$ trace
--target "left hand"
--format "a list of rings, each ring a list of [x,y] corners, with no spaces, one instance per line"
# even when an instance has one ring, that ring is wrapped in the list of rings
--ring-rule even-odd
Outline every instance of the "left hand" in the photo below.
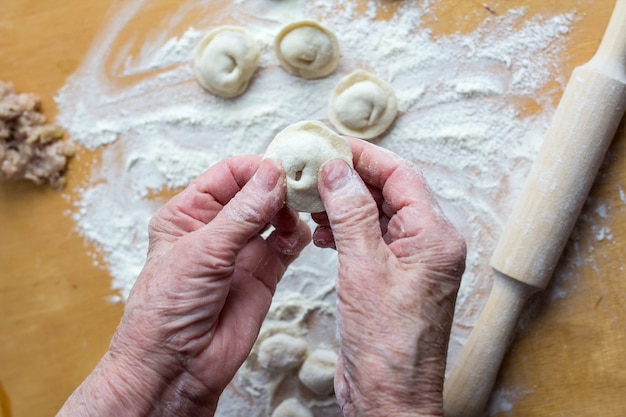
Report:
[[[150,222],[150,243],[147,261],[131,293],[121,322],[113,338],[109,351],[92,375],[73,396],[94,396],[93,383],[110,388],[100,398],[116,397],[120,410],[105,409],[111,415],[213,415],[220,395],[250,352],[268,310],[277,284],[287,267],[311,240],[310,230],[295,212],[285,207],[285,173],[276,162],[250,156],[229,159],[211,168],[159,211]],[[275,229],[266,240],[260,234],[271,224]],[[103,415],[101,410],[92,415]]]

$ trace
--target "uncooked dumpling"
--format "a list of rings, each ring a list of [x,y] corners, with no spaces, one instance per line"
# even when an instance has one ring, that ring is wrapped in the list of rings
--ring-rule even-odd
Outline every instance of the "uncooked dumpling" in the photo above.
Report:
[[[212,93],[222,97],[229,98],[241,95],[246,89],[257,67],[259,58],[259,50],[254,39],[242,28],[227,26],[223,26],[208,33],[201,41],[197,49],[194,62],[194,70],[199,83],[206,89]]]
[[[328,395],[332,393],[334,389],[334,378],[338,357],[334,350],[319,348],[310,354],[305,361],[299,371],[298,377],[302,384],[318,395]]]
[[[277,333],[260,342],[258,357],[259,364],[264,368],[273,371],[282,372],[294,369],[301,365],[305,359],[307,352],[307,342],[302,338],[296,337],[283,333]]]
[[[274,45],[275,52],[283,68],[290,73],[306,79],[321,78],[331,73],[337,66],[339,58],[339,46],[336,36],[329,30],[316,22],[307,20],[293,23],[283,28],[276,37]]]
[[[295,398],[289,398],[281,403],[274,411],[270,417],[313,417],[312,413],[307,407],[302,404]]]
[[[324,206],[318,191],[317,182],[319,169],[327,161],[334,159],[342,159],[352,167],[352,151],[347,141],[320,122],[314,121],[304,121],[289,126],[277,134],[268,147],[265,153],[265,157],[280,161],[286,173],[286,205],[297,211],[313,213],[325,211]]]
[[[397,101],[393,90],[389,84],[366,71],[358,70],[340,80],[337,85],[331,97],[329,108],[329,118],[333,124],[341,133],[363,139],[372,139],[380,135],[391,125],[397,114]]]

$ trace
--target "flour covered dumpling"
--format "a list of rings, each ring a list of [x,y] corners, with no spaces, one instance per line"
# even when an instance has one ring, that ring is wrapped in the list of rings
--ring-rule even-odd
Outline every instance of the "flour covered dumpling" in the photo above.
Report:
[[[303,338],[293,336],[283,333],[277,333],[264,340],[260,343],[258,357],[259,364],[264,368],[271,371],[282,372],[294,369],[301,365],[307,354],[308,345]]]
[[[291,74],[307,79],[321,78],[333,72],[337,66],[340,57],[338,41],[333,32],[314,21],[307,20],[293,23],[283,28],[276,37],[274,45],[275,52],[282,67]]]
[[[318,348],[309,355],[300,369],[298,375],[299,381],[317,395],[330,395],[334,390],[334,377],[338,359],[338,355],[332,350],[324,348]]]
[[[296,398],[289,398],[281,403],[274,411],[270,417],[313,417],[313,413]]]
[[[226,98],[231,98],[241,95],[247,88],[250,80],[258,66],[259,54],[259,49],[254,39],[242,28],[230,26],[223,26],[210,32],[201,40],[196,52],[194,62],[194,70],[199,83],[211,93]]]
[[[319,195],[317,184],[319,170],[324,163],[332,159],[342,159],[352,167],[352,151],[347,141],[320,122],[314,121],[304,121],[289,126],[277,134],[268,147],[265,153],[265,157],[280,161],[286,173],[286,205],[296,211],[313,213],[325,211],[323,203]]]
[[[358,70],[341,79],[332,94],[329,106],[329,117],[331,122],[341,133],[363,139],[369,140],[377,137],[387,130],[394,120],[397,114],[397,102],[394,91],[389,84],[372,74],[362,70]]]

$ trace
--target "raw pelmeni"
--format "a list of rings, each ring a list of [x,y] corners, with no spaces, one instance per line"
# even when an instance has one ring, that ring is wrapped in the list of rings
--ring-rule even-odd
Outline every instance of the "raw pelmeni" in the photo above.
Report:
[[[274,411],[270,417],[313,417],[312,412],[295,398],[289,398],[281,403]]]
[[[268,147],[265,153],[265,157],[280,161],[286,173],[286,205],[297,211],[313,213],[324,211],[324,206],[318,191],[317,182],[319,169],[325,162],[334,159],[342,159],[352,167],[352,151],[347,141],[320,122],[314,121],[304,121],[289,126],[277,134]]]
[[[306,20],[293,23],[283,28],[275,38],[274,47],[277,57],[282,67],[291,74],[307,79],[321,78],[333,72],[337,66],[340,55],[338,41],[333,32],[314,21]]]
[[[223,26],[208,33],[200,42],[196,51],[194,63],[194,70],[199,83],[206,89],[216,95],[227,98],[239,96],[247,89],[249,82],[257,67],[259,58],[259,50],[254,39],[242,28],[230,26]]]
[[[300,369],[298,376],[301,383],[318,395],[330,395],[334,390],[334,378],[338,357],[336,353],[330,349],[318,348],[308,356]]]
[[[393,90],[389,84],[372,74],[362,70],[358,70],[341,79],[332,94],[329,106],[329,117],[331,122],[341,133],[363,139],[372,139],[380,135],[387,130],[397,115],[397,101]]]
[[[262,367],[271,371],[282,372],[294,369],[301,365],[306,356],[308,347],[306,340],[283,333],[278,333],[269,337],[261,342],[259,348],[258,359],[259,363]]]

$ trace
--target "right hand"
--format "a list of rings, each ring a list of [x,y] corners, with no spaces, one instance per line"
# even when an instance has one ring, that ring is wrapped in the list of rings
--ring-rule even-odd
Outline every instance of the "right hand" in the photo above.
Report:
[[[335,391],[345,417],[428,416],[443,416],[442,392],[447,350],[456,297],[465,264],[466,249],[464,240],[442,212],[418,168],[413,164],[388,151],[360,140],[348,138],[353,151],[354,170],[341,160],[330,161],[321,168],[319,190],[327,211],[313,216],[318,225],[313,237],[316,246],[337,248],[339,258],[339,274],[337,284],[340,355],[335,378]]]

